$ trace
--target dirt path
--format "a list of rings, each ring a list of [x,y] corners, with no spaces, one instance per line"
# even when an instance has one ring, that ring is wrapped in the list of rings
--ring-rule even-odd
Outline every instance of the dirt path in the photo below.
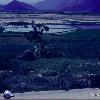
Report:
[[[77,89],[77,90],[63,91],[48,91],[42,92],[44,91],[39,92],[35,92],[23,93],[15,93],[15,97],[11,99],[100,99],[100,89],[81,89],[83,90],[79,89],[81,90]],[[3,99],[2,94],[0,94],[0,99]]]

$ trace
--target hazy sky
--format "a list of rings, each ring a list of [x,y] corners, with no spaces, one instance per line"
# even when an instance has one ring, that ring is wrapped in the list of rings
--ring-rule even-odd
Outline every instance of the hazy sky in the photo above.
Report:
[[[17,0],[20,1],[28,3],[35,3],[39,1],[43,1],[41,0]],[[6,4],[12,1],[13,0],[0,0],[0,4]]]

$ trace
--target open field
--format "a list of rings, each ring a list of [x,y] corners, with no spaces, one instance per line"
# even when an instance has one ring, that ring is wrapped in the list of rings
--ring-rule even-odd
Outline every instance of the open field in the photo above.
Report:
[[[43,24],[41,23],[43,23],[49,27],[50,29],[48,33],[43,35],[43,38],[47,47],[49,51],[49,55],[47,54],[46,56],[42,57],[38,56],[32,61],[24,61],[18,58],[25,50],[29,50],[34,51],[34,45],[37,45],[39,48],[39,44],[34,43],[27,40],[22,32],[16,33],[0,33],[0,66],[1,64],[0,70],[1,78],[0,76],[1,81],[0,92],[2,92],[6,89],[8,89],[14,92],[20,92],[39,91],[56,90],[60,89],[67,90],[74,89],[95,87],[96,88],[100,88],[99,84],[98,86],[94,80],[87,79],[89,74],[94,74],[100,75],[100,16],[80,15],[70,15],[50,14],[0,14],[0,21],[1,25],[5,24],[5,22],[18,21],[23,21],[30,22],[33,20],[37,23]],[[60,76],[61,77],[61,83],[63,81],[62,85],[60,87],[59,78]],[[44,76],[40,78],[37,74],[43,74]],[[66,92],[66,93],[62,94],[67,98],[65,95],[69,95],[71,94]],[[31,97],[33,98],[32,94],[30,94],[30,99]],[[2,89],[2,85],[7,87],[3,88]],[[90,84],[87,82],[91,81],[91,83]],[[48,75],[49,71],[51,74]],[[72,24],[74,22],[77,24]],[[55,73],[53,74],[53,76],[51,72]],[[4,78],[2,80],[2,77],[6,77]],[[98,85],[100,82],[100,81],[98,81]],[[14,94],[17,95],[21,95],[19,94]],[[23,98],[24,96],[20,97]],[[6,59],[6,64],[5,62]],[[60,75],[62,72],[61,76]],[[41,85],[40,83],[41,80]],[[92,83],[93,80],[93,85]],[[75,97],[78,98],[80,97]],[[93,97],[88,97],[91,98]]]
[[[66,15],[60,14],[8,14],[4,13],[6,14],[0,14],[0,24],[1,22],[14,21],[18,21],[16,20],[21,21],[26,21],[30,22],[31,20],[35,20],[35,22],[40,23],[46,23],[47,20],[49,24],[50,23],[64,23],[62,22],[66,20],[71,21],[77,21],[75,20],[79,21],[83,21],[84,22],[85,21],[90,22],[88,21],[96,22],[100,22],[100,16],[88,15],[70,15],[64,14]]]

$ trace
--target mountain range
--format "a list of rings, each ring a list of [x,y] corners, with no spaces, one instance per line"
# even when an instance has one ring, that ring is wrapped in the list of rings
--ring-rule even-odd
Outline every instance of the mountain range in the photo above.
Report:
[[[93,12],[97,13],[100,12],[100,0],[44,0],[34,5],[35,8],[43,10],[56,11],[71,12],[90,12],[93,13],[91,12],[95,13]]]
[[[13,0],[13,1],[9,3],[6,5],[0,5],[0,11],[1,11],[4,12],[2,11],[11,12],[36,12],[38,10],[31,5],[23,2],[22,2],[15,0]]]
[[[29,4],[15,0],[13,0],[13,1],[5,5],[0,5],[0,11],[13,12],[29,12],[44,11],[56,11],[60,12],[58,11],[63,12],[88,12],[95,13],[93,12],[98,13],[100,13],[100,0],[44,0],[32,5],[30,4]]]

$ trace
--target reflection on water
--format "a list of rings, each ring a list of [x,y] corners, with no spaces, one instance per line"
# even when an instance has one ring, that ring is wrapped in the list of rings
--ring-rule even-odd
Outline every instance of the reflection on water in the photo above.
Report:
[[[69,33],[78,29],[78,28],[81,29],[100,29],[100,25],[74,25],[76,26],[70,25],[47,25],[50,29],[48,33],[62,34],[63,33]]]
[[[100,29],[100,25],[81,25],[83,24],[79,25],[70,25],[72,24],[68,25],[65,25],[61,24],[63,25],[58,24],[56,25],[50,24],[48,25],[47,23],[46,27],[47,26],[51,29],[47,32],[49,33],[58,34],[64,34],[72,32],[78,29]],[[5,31],[9,31],[22,32],[28,32],[33,30],[31,26],[27,28],[25,28],[17,26],[17,28],[13,26],[11,27],[6,26],[5,29]]]
[[[47,25],[50,29],[48,33],[63,34],[62,33],[68,32],[75,31],[77,28],[70,25]]]
[[[72,25],[71,21],[69,24],[69,22],[63,23],[63,21],[61,20],[55,20],[41,19],[34,19],[34,20],[36,24],[40,23],[38,24],[43,24],[47,25],[50,29],[48,32],[48,33],[61,34],[69,33],[74,31],[78,29],[78,28],[81,29],[100,29],[100,24],[94,25],[96,24],[92,25],[94,24],[90,25],[83,25],[85,24],[81,25],[83,24],[76,25]],[[17,32],[21,32],[19,31],[24,32],[32,31],[32,29],[30,26],[28,29],[22,28],[18,28],[17,27]],[[14,30],[13,28],[11,29],[8,28],[8,32],[9,30],[12,31],[10,30],[15,31],[16,29]],[[11,22],[11,20],[7,20],[6,18],[7,22]],[[3,19],[0,23],[3,23],[5,20],[3,22]],[[31,23],[32,20],[27,21]],[[15,21],[17,21],[16,19]]]
[[[100,25],[76,25],[80,28],[85,29],[100,29]]]

